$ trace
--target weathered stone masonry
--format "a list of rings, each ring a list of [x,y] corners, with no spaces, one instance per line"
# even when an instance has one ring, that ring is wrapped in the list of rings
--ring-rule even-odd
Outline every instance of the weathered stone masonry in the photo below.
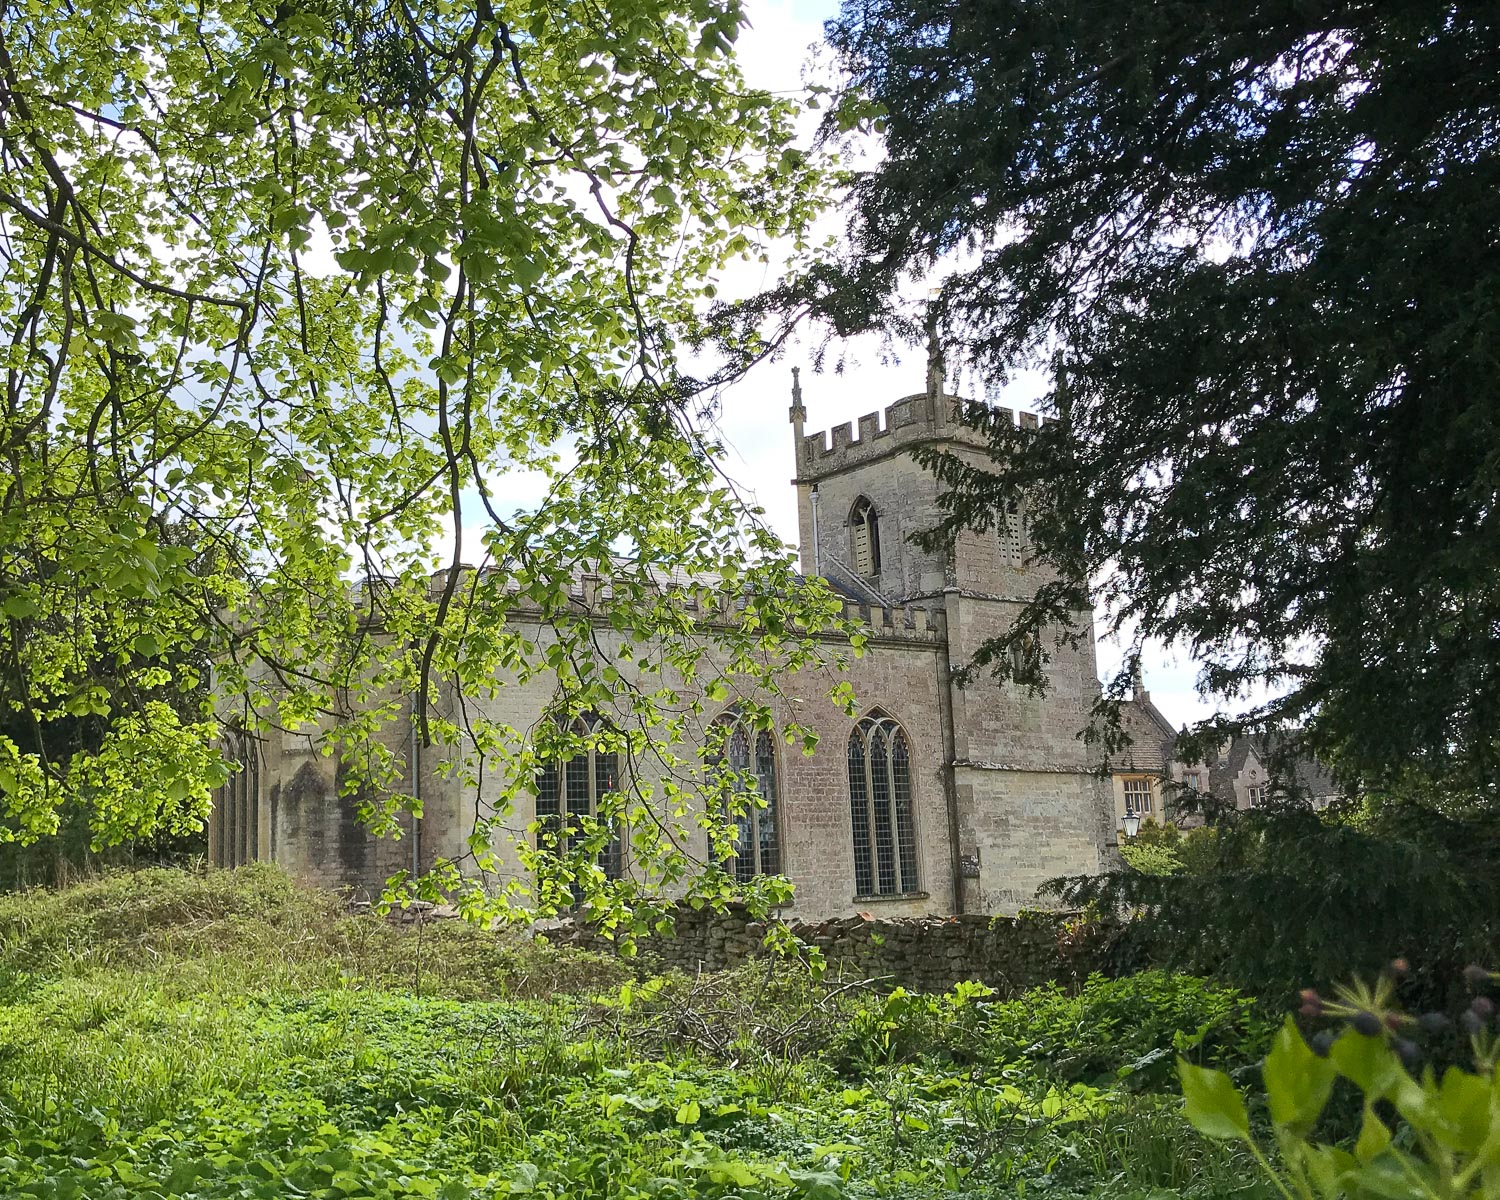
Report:
[[[986,983],[1006,998],[1049,980],[1076,985],[1105,962],[1105,929],[1080,923],[1073,914],[1031,911],[1012,916],[965,915],[944,917],[879,919],[859,914],[816,922],[791,921],[789,930],[807,945],[821,949],[831,975],[873,979],[914,991],[941,992],[966,979]],[[692,973],[736,968],[765,957],[765,923],[751,918],[742,907],[720,913],[679,908],[675,918],[676,936],[645,938],[638,948],[647,965]],[[569,923],[542,934],[555,943],[611,954],[616,945],[585,925]]]

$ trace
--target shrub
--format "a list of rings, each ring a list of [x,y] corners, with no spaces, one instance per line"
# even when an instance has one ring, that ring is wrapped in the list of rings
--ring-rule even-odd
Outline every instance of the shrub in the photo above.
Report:
[[[1064,1080],[1120,1079],[1129,1087],[1155,1086],[1170,1077],[1173,1054],[1185,1054],[1197,1061],[1235,1068],[1257,1061],[1269,1042],[1275,1026],[1260,1014],[1252,998],[1196,977],[1150,969],[1115,981],[1092,975],[1078,994],[1069,994],[1055,983],[1037,988],[1015,1000],[988,1006],[984,1034],[993,1057],[1023,1058],[1039,1063]]]
[[[1205,861],[1167,876],[1124,871],[1054,882],[1050,887],[1065,903],[1134,915],[1124,936],[1130,950],[1160,965],[1219,978],[1259,997],[1283,999],[1304,985],[1375,973],[1395,953],[1411,955],[1423,1004],[1442,1004],[1462,964],[1500,952],[1500,812],[1454,818],[1415,804],[1392,805],[1358,828],[1302,808],[1248,812],[1221,826],[1201,848]]]
[[[882,998],[869,998],[852,1011],[829,1048],[831,1061],[844,1070],[855,1069],[866,1071],[876,1066],[936,1057],[969,1062],[983,1054],[984,1001],[995,993],[990,987],[973,981],[961,983],[944,995],[913,994],[899,987]]]

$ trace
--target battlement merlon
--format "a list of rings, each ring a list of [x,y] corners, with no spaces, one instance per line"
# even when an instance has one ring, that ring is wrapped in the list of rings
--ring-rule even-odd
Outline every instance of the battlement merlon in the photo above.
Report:
[[[797,460],[798,482],[811,482],[887,453],[897,446],[951,440],[983,445],[983,435],[960,421],[959,412],[968,401],[946,392],[938,398],[948,419],[935,425],[929,418],[929,394],[919,393],[901,398],[882,412],[867,413],[854,422],[835,426],[831,430],[804,435],[799,442]],[[999,406],[994,411],[1005,421],[1022,429],[1036,429],[1052,419]],[[796,393],[800,410],[800,387]]]

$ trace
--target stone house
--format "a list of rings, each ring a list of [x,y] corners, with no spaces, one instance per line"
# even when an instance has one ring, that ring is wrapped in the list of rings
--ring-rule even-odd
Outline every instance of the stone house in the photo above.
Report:
[[[1108,783],[1078,735],[1099,692],[1092,638],[1046,646],[1044,694],[987,679],[959,689],[951,675],[984,640],[1005,630],[1037,582],[1019,519],[997,532],[964,532],[950,550],[921,551],[909,536],[937,524],[938,482],[911,457],[919,446],[944,446],[980,458],[984,442],[956,419],[959,399],[943,390],[939,371],[929,367],[928,388],[830,432],[808,434],[800,384],[794,371],[791,418],[803,575],[825,577],[869,632],[867,652],[848,666],[860,713],[853,722],[827,698],[825,681],[791,679],[787,687],[801,690],[799,719],[821,732],[820,750],[810,757],[786,754],[777,739],[736,728],[728,743],[730,758],[754,776],[766,806],[743,824],[735,871],[781,871],[796,885],[791,915],[810,921],[861,910],[887,916],[1013,911],[1034,904],[1038,887],[1052,877],[1100,870],[1114,841]],[[459,855],[477,802],[472,789],[444,776],[433,762],[416,762],[412,781],[424,801],[422,819],[403,818],[404,839],[373,839],[353,818],[349,801],[340,797],[334,768],[306,734],[275,734],[244,745],[245,764],[219,796],[210,825],[211,861],[224,865],[268,858],[308,880],[373,893],[395,871]],[[529,826],[588,808],[615,764],[574,759],[541,772],[528,810],[513,814],[514,837],[535,837]],[[552,694],[541,680],[497,690],[496,714],[521,730],[544,718]],[[629,872],[628,852],[610,848],[604,870]],[[1036,427],[1037,417],[1022,413],[1020,426]],[[1075,617],[1091,629],[1092,613]]]
[[[1132,696],[1120,706],[1121,728],[1131,741],[1110,759],[1116,831],[1123,829],[1126,815],[1187,827],[1203,821],[1197,804],[1183,801],[1189,793],[1204,793],[1240,811],[1264,806],[1273,797],[1294,793],[1318,809],[1345,795],[1326,766],[1305,755],[1283,756],[1262,738],[1240,735],[1209,752],[1205,761],[1184,761],[1177,750],[1179,732],[1157,708],[1137,676]]]

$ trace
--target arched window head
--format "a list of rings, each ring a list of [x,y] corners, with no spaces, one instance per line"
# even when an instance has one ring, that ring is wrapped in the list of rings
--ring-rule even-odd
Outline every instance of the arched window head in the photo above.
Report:
[[[539,848],[549,849],[560,855],[568,853],[578,839],[588,834],[590,824],[599,819],[602,799],[618,792],[620,784],[618,753],[599,749],[591,737],[602,724],[600,717],[589,715],[558,723],[578,739],[589,739],[588,747],[568,757],[547,762],[538,774],[536,793],[536,817],[540,825],[538,836]],[[608,879],[619,879],[622,872],[622,843],[618,825],[610,839],[599,855],[598,864]]]
[[[919,890],[910,754],[906,734],[894,720],[877,710],[858,722],[848,741],[848,772],[855,871],[855,889],[858,896],[897,895]]]
[[[881,571],[880,539],[878,514],[873,504],[868,498],[860,497],[853,506],[850,517],[850,537],[851,567],[857,575],[867,578],[877,578]]]
[[[750,881],[756,874],[778,874],[781,870],[779,835],[779,791],[776,764],[775,740],[771,731],[756,728],[744,714],[734,710],[717,719],[713,742],[718,748],[709,762],[710,769],[724,772],[723,784],[735,798],[733,817],[737,828],[734,855],[725,866],[741,884]]]

